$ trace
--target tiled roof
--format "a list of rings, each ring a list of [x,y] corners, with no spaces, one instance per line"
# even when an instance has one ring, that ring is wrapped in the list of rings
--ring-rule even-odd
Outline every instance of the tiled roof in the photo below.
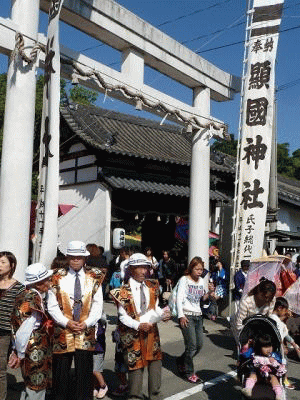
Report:
[[[83,140],[94,148],[117,154],[126,155],[139,158],[143,158],[182,165],[190,166],[191,162],[191,137],[180,128],[174,125],[166,124],[160,125],[159,122],[92,106],[76,105],[65,106],[61,108],[61,113],[71,130],[81,137]],[[294,180],[278,175],[278,197],[282,200],[300,206],[300,181]],[[235,172],[235,158],[224,154],[211,152],[211,160],[210,165],[212,170],[228,173],[234,176]],[[188,196],[187,191],[189,187],[177,186],[177,195]],[[163,194],[163,189],[157,187],[150,190],[160,190]],[[169,191],[172,192],[171,188],[175,185],[169,185]],[[122,178],[123,185],[125,185],[125,178]],[[152,182],[148,182],[148,190],[150,183]],[[127,181],[126,185],[130,185]]]
[[[278,195],[279,199],[287,201],[299,206],[300,206],[300,181],[284,177],[280,175],[278,177]]]
[[[166,162],[189,166],[191,163],[191,137],[180,128],[174,125],[166,124],[160,125],[159,122],[151,120],[100,108],[93,106],[85,106],[77,104],[61,108],[61,113],[71,130],[78,134],[82,139],[93,147],[113,153]],[[224,156],[212,154],[211,159],[211,169],[225,172],[232,173],[232,162],[228,162]]]
[[[103,178],[110,186],[116,189],[122,189],[134,191],[153,193],[185,197],[189,197],[190,193],[190,189],[189,186],[184,186],[165,183],[149,181],[120,177],[113,176],[109,176],[105,175]],[[210,190],[210,200],[223,201],[227,202],[231,200],[229,197],[224,194],[217,191]]]

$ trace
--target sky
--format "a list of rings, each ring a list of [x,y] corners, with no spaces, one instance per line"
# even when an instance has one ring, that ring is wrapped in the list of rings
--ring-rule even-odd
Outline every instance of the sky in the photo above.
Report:
[[[247,0],[119,0],[117,2],[178,41],[184,44],[204,58],[230,74],[241,76],[242,72],[247,4]],[[278,143],[290,143],[290,154],[300,147],[300,5],[300,0],[285,0],[277,58],[276,79],[277,95],[277,121]],[[115,50],[61,22],[60,27],[60,40],[63,45],[82,52],[86,55],[114,68],[120,70],[121,54]],[[147,67],[145,71],[145,83],[155,88],[190,104],[192,103],[192,90],[166,77]],[[211,102],[211,115],[223,121],[229,125],[229,130],[237,139],[239,122],[240,96],[236,95],[233,101],[221,102]],[[137,111],[131,106],[110,98],[99,95],[97,102],[98,106],[118,111],[151,118],[155,118],[153,114],[141,113]],[[10,0],[0,2],[0,16],[6,18],[10,16]],[[41,12],[39,32],[47,33],[47,16]],[[7,72],[7,57],[0,54],[0,73]]]

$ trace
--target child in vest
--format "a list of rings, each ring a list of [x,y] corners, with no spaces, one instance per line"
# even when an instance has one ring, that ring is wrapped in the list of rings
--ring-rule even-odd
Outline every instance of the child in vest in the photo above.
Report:
[[[50,287],[50,277],[54,272],[47,270],[45,266],[40,263],[36,263],[27,267],[25,273],[25,283],[26,289],[17,296],[14,310],[12,314],[12,324],[15,341],[15,351],[9,362],[10,368],[17,368],[21,366],[22,375],[24,380],[25,388],[21,395],[21,400],[44,400],[46,395],[47,388],[51,387],[52,377],[52,346],[53,326],[45,308],[44,302]]]
[[[120,396],[124,396],[128,391],[128,382],[127,377],[128,369],[125,362],[124,357],[122,344],[121,343],[120,334],[117,327],[117,329],[112,332],[112,339],[115,344],[115,371],[119,381],[119,385],[112,393],[112,395],[117,397]]]

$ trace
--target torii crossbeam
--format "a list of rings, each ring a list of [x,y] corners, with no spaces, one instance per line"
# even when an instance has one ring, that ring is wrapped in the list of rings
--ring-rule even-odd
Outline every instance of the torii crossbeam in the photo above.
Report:
[[[198,255],[208,262],[209,202],[209,175],[210,165],[209,140],[213,134],[223,136],[224,123],[210,116],[210,100],[223,101],[230,100],[240,90],[240,79],[223,71],[112,0],[64,0],[61,16],[63,21],[122,52],[121,73],[67,47],[61,45],[61,56],[63,61],[61,66],[62,76],[71,80],[76,78],[85,86],[104,92],[109,91],[109,95],[138,107],[165,117],[185,126],[194,133],[192,152],[189,243],[189,259]],[[35,88],[35,68],[44,64],[44,56],[41,52],[37,63],[25,69],[22,60],[9,65],[3,148],[1,167],[0,230],[0,248],[15,252],[21,266],[17,275],[21,280],[28,257],[28,231],[30,207],[30,199]],[[46,38],[38,32],[39,2],[35,0],[13,0],[11,19],[0,18],[0,52],[9,56],[15,47],[15,33],[20,32],[24,38],[26,52],[30,50],[37,42],[45,45]],[[191,106],[144,84],[144,70],[145,64],[188,87],[193,89],[193,105]],[[59,0],[40,0],[40,9],[47,12],[50,4]],[[13,192],[7,189],[9,184],[19,190]],[[26,106],[22,101],[26,97]]]

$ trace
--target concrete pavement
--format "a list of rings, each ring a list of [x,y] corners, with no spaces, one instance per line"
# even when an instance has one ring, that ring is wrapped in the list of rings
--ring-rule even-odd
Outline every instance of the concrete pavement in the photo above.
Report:
[[[204,338],[204,346],[200,353],[195,359],[196,371],[204,381],[204,385],[194,385],[182,379],[177,372],[175,360],[184,350],[182,335],[177,323],[173,321],[159,324],[162,347],[164,352],[162,382],[162,393],[164,399],[173,400],[180,400],[185,398],[201,400],[218,400],[222,399],[226,400],[241,399],[238,382],[235,377],[235,344],[226,319],[220,318],[216,322],[205,320],[204,325],[207,331]],[[114,372],[114,344],[111,340],[111,334],[116,324],[116,306],[111,302],[105,302],[104,308],[107,315],[108,323],[106,339],[107,349],[105,360],[104,375],[110,390],[115,389],[118,384]],[[300,373],[299,362],[295,360],[289,360],[289,377],[296,385],[296,390],[287,391],[287,400],[298,400],[300,396]],[[19,400],[22,386],[22,379],[19,371],[9,370],[9,385],[8,400]],[[147,395],[147,381],[145,373],[144,392]],[[108,398],[115,399],[112,395],[108,394]]]

